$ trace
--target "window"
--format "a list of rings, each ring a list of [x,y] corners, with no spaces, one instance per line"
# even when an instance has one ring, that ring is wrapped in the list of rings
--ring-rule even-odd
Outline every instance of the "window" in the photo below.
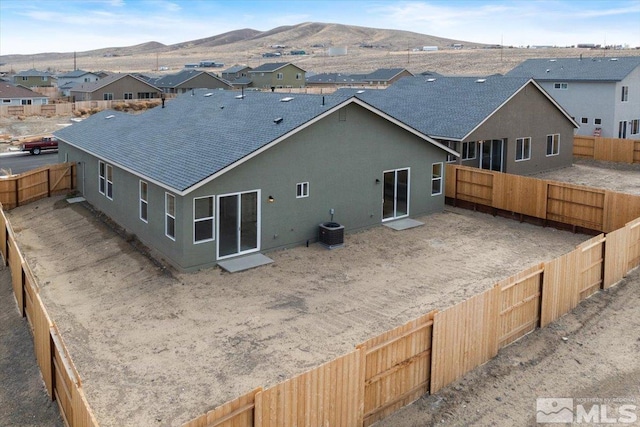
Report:
[[[103,96],[103,100],[113,100],[113,93],[104,93]]]
[[[569,89],[568,88],[568,83],[554,83],[554,89],[565,90]]]
[[[214,196],[208,196],[204,197],[194,198],[194,243],[199,243],[214,240]]]
[[[22,80],[25,81],[29,80],[28,79],[28,76],[22,76]]]
[[[86,77],[84,78],[84,82],[90,82],[90,78]]]
[[[101,161],[99,161],[99,192],[104,195],[112,201],[113,195],[113,170],[112,166]]]
[[[516,138],[516,156],[515,160],[518,161],[529,160],[531,156],[531,137],[527,137],[523,138]]]
[[[283,73],[277,73],[277,80],[283,80]]]
[[[22,99],[21,101],[21,105],[32,105],[32,100],[30,99]]]
[[[99,161],[99,192],[104,195],[105,194],[106,180],[105,164],[101,161]]]
[[[5,103],[11,103],[11,100],[9,99],[3,99],[2,102]]]
[[[601,124],[602,120],[599,118],[595,118],[594,120],[594,124],[599,125]]]
[[[300,73],[296,73],[295,79],[297,80],[301,80],[302,78],[302,74]]]
[[[128,100],[132,100],[133,98],[133,94],[131,93],[124,93],[123,98],[123,99]]]
[[[169,193],[165,193],[165,235],[171,239],[175,241],[175,219],[176,215],[175,208],[175,196]]]
[[[139,185],[139,211],[140,219],[144,222],[148,222],[148,186],[146,182],[140,180]]]
[[[627,102],[628,100],[628,86],[622,86],[621,99],[622,102]]]
[[[559,149],[560,135],[558,134],[554,134],[550,135],[547,135],[547,146],[546,155],[549,156],[558,155],[559,153]]]
[[[581,123],[584,124],[588,124],[589,122],[588,118],[584,117],[581,118]]]
[[[41,79],[42,81],[46,81],[48,80],[48,76],[42,76]]]
[[[301,182],[303,183],[298,183],[296,186],[296,198],[301,198],[308,197],[309,195],[309,182]]]
[[[458,143],[454,141],[444,141],[443,143],[449,148],[457,152],[458,151],[457,146]],[[451,163],[456,161],[457,156],[453,155],[454,154],[447,153],[446,163]]]
[[[433,163],[432,166],[432,185],[431,196],[443,194],[442,193],[443,169],[443,163]]]
[[[630,133],[632,134],[636,134],[640,133],[640,119],[635,119],[631,121],[631,128]]]
[[[462,150],[461,152],[462,160],[468,160],[475,159],[476,157],[476,144],[475,140],[470,142],[463,142],[462,145]]]

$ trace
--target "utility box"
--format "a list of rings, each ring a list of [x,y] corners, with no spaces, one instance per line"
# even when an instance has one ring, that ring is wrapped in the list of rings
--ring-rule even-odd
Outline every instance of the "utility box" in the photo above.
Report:
[[[338,223],[334,222],[326,222],[319,225],[319,242],[328,248],[331,249],[342,247],[344,244],[344,226]]]

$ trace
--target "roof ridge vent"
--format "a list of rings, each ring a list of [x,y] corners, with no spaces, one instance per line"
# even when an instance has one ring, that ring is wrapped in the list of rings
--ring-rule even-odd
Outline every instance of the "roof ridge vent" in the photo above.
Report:
[[[289,102],[295,98],[293,97],[285,97],[281,99],[280,98],[280,102]]]

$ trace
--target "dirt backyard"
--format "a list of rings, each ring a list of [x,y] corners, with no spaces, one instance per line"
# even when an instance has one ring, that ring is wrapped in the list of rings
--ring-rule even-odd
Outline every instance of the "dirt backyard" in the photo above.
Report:
[[[196,274],[167,274],[82,205],[69,205],[64,198],[44,199],[9,212],[21,248],[41,283],[41,296],[62,333],[81,376],[88,400],[102,426],[177,425],[258,386],[268,387],[352,350],[360,342],[436,308],[442,309],[466,299],[530,265],[565,253],[588,237],[453,208],[442,213],[420,218],[423,226],[399,232],[382,226],[346,236],[345,247],[330,251],[317,244],[267,253],[275,262],[270,265],[231,275],[215,267]]]

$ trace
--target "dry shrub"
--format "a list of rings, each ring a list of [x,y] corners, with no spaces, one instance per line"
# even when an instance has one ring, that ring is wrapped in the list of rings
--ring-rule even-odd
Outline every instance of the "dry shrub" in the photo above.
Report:
[[[92,115],[97,113],[100,112],[100,109],[94,107],[89,110],[88,114]]]
[[[24,121],[26,118],[27,117],[20,115],[22,116],[17,116],[17,119],[20,121]]]

